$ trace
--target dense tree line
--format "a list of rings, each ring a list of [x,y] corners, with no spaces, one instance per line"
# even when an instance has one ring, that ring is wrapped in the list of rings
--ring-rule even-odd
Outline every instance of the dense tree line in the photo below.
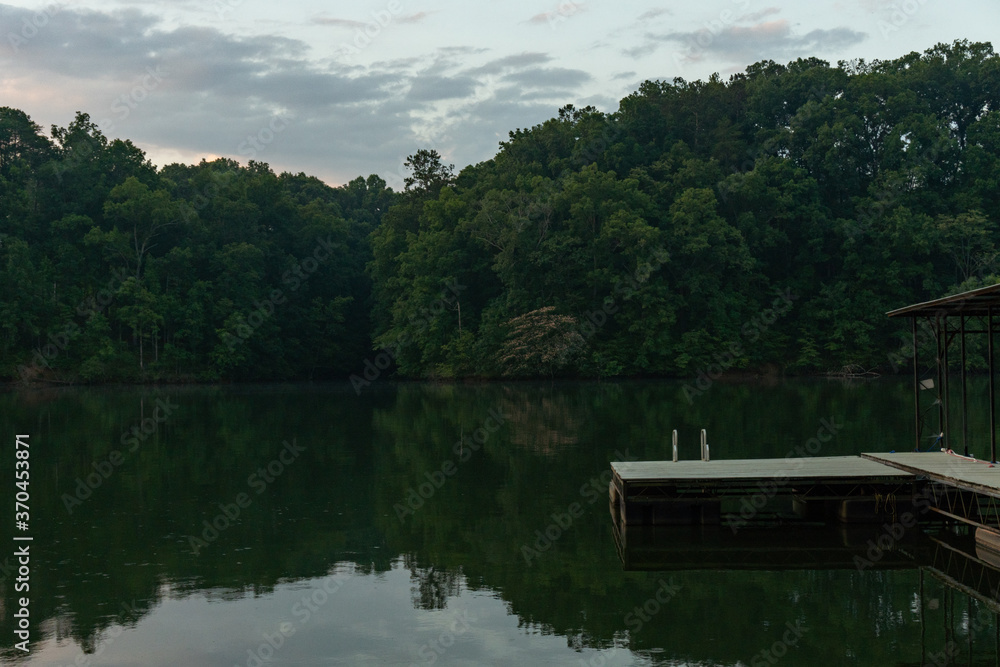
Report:
[[[108,140],[83,112],[66,128],[52,127],[51,140],[21,111],[0,108],[0,310],[0,375],[27,379],[138,380],[177,379],[193,380],[315,378],[340,376],[369,352],[370,283],[365,273],[370,234],[396,196],[376,175],[334,189],[305,174],[275,174],[264,164],[253,162],[244,167],[225,159],[193,166],[173,164],[157,171],[130,141]]]
[[[727,80],[646,82],[611,114],[568,106],[542,125],[512,132],[494,159],[466,169],[456,177],[439,167],[427,184],[411,186],[373,235],[374,333],[405,374],[422,376],[564,374],[599,376],[654,374],[693,376],[707,369],[777,366],[792,372],[823,372],[849,365],[889,367],[888,356],[901,348],[902,326],[885,318],[886,310],[997,280],[1000,234],[1000,61],[990,45],[962,41],[889,61],[828,63],[804,58],[784,66],[766,60]],[[444,303],[441,285],[457,282],[461,299]]]
[[[455,173],[433,149],[414,153],[404,191],[396,194],[376,175],[334,189],[302,174],[276,174],[259,162],[243,167],[226,160],[155,170],[130,141],[107,140],[85,114],[46,137],[21,111],[0,109],[0,345],[0,373],[10,377],[106,379],[233,379],[353,376],[356,385],[391,368],[408,377],[694,375],[706,370],[778,367],[790,372],[823,372],[848,365],[888,367],[906,334],[883,314],[892,308],[993,282],[1000,271],[1000,60],[990,44],[961,41],[886,61],[828,63],[811,57],[784,65],[762,60],[726,81],[646,81],[612,113],[568,106],[540,126],[512,131],[494,158]]]

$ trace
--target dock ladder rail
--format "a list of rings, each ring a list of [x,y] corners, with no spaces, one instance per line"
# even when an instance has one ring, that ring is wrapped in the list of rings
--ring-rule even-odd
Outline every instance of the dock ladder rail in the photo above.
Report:
[[[707,433],[706,429],[701,429],[700,444],[701,460],[706,462],[710,460],[710,456],[709,445],[707,441]],[[678,432],[675,428],[672,432],[672,462],[678,462],[679,458],[678,453]]]

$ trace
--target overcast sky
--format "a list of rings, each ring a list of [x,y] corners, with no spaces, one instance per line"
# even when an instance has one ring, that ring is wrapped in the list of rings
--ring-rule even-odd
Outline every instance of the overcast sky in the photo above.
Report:
[[[1000,11],[995,0],[798,0],[704,0],[700,2],[622,2],[535,0],[472,3],[449,0],[360,0],[348,3],[312,0],[179,0],[167,3],[148,0],[68,0],[56,3],[27,1],[0,5],[0,105],[22,109],[47,131],[52,124],[68,126],[77,110],[87,112],[107,136],[131,139],[158,165],[219,157],[268,162],[276,171],[305,171],[335,186],[362,174],[379,173],[394,187],[401,186],[403,160],[419,148],[435,148],[458,168],[490,158],[509,131],[543,122],[568,103],[615,112],[619,101],[646,79],[705,79],[715,71],[726,77],[763,58],[783,62],[812,55],[827,60],[892,58],[960,38],[983,42],[1000,34]]]

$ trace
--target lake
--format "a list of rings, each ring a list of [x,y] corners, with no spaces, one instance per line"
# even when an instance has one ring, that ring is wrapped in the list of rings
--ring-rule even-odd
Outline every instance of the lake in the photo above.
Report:
[[[620,550],[609,509],[607,485],[610,460],[670,458],[670,430],[679,429],[681,459],[698,458],[698,429],[707,428],[713,459],[783,457],[814,438],[824,419],[840,427],[817,455],[913,449],[912,397],[906,380],[719,382],[689,401],[682,382],[487,384],[374,383],[358,397],[348,385],[76,388],[1,393],[3,518],[0,532],[0,657],[5,664],[197,666],[322,665],[891,665],[998,664],[999,626],[981,591],[946,576],[991,577],[953,554],[968,542],[962,534],[911,535],[867,567],[854,560],[882,528],[752,527],[733,535],[726,527],[639,531]],[[30,654],[16,650],[13,497],[14,434],[30,434],[31,495]],[[973,442],[974,453],[986,457],[982,442]]]

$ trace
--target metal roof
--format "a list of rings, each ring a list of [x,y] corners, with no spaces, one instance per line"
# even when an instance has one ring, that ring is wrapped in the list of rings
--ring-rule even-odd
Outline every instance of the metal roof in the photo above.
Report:
[[[992,306],[994,314],[1000,315],[1000,283],[962,293],[908,306],[888,312],[887,317],[954,316],[960,315],[977,316],[984,316],[988,314],[988,307]]]

